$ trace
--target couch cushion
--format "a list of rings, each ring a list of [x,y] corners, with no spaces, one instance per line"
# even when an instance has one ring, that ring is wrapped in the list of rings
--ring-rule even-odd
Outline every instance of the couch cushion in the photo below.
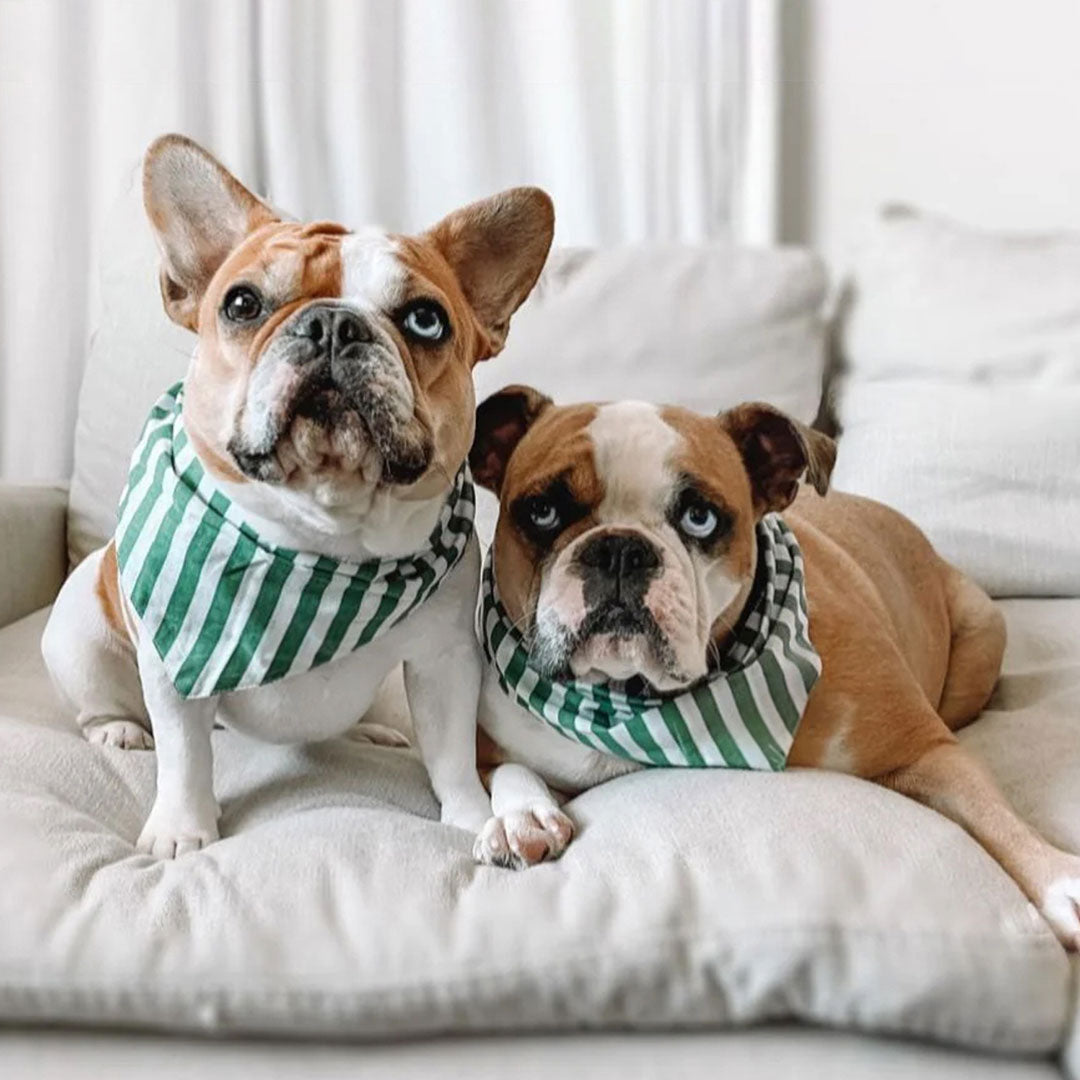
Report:
[[[905,209],[891,208],[873,225],[855,258],[841,337],[846,368],[837,410],[843,432],[833,479],[835,487],[879,499],[904,512],[923,528],[940,552],[997,596],[1080,595],[1080,567],[1075,540],[1080,531],[1080,234],[994,235]]]
[[[749,250],[726,244],[708,247],[632,248],[600,252],[568,251],[554,253],[535,298],[515,317],[505,353],[477,369],[478,397],[512,382],[531,382],[563,400],[623,396],[682,403],[708,411],[749,398],[769,400],[808,421],[814,418],[820,395],[824,351],[823,300],[826,276],[819,260],[802,250]],[[148,410],[161,392],[184,374],[196,338],[167,320],[158,293],[158,258],[141,206],[136,171],[127,189],[116,200],[102,250],[101,315],[94,329],[79,403],[69,520],[69,549],[73,563],[102,543],[115,526],[115,510],[132,450]]]
[[[912,379],[875,382],[852,381],[846,388],[841,411],[843,428],[833,480],[835,488],[872,497],[905,513],[926,532],[941,555],[964,570],[994,596],[1080,596],[1080,388],[1024,385],[1004,390],[995,386],[939,384]]]
[[[959,1052],[951,1048],[786,1025],[772,1025],[750,1031],[651,1033],[566,1033],[559,1037],[517,1034],[468,1039],[446,1038],[358,1045],[258,1040],[201,1040],[143,1036],[137,1040],[124,1033],[0,1030],[0,1071],[10,1077],[56,1080],[87,1077],[115,1080],[192,1080],[234,1080],[241,1076],[263,1076],[278,1080],[359,1078],[366,1080],[546,1080],[559,1075],[587,1076],[588,1080],[653,1080],[657,1077],[676,1077],[680,1080],[751,1080],[826,1077],[830,1080],[974,1080],[1061,1080],[1061,1071],[1050,1060],[1025,1060]]]
[[[170,1029],[368,1037],[428,1032],[583,1027],[715,1027],[789,1017],[871,1031],[902,1032],[983,1047],[1035,1053],[1060,1045],[1068,1003],[1069,970],[1065,954],[1013,883],[959,827],[903,797],[848,777],[796,770],[775,776],[721,771],[646,771],[591,790],[569,804],[582,832],[561,861],[518,874],[473,864],[467,834],[440,825],[423,769],[411,754],[339,740],[293,748],[255,744],[227,731],[214,734],[224,840],[175,862],[156,862],[133,851],[154,790],[154,755],[91,747],[74,732],[44,679],[36,648],[44,617],[38,614],[0,633],[0,1019],[13,1022],[54,1020]],[[1003,686],[994,709],[965,737],[985,752],[1023,809],[1059,842],[1080,847],[1080,758],[1074,733],[1080,720],[1080,601],[1008,606],[1013,637]]]
[[[796,248],[756,249],[721,243],[705,246],[629,247],[592,251],[555,251],[534,294],[514,320],[505,352],[476,370],[478,399],[510,383],[532,384],[561,402],[634,398],[679,404],[708,413],[747,400],[767,400],[809,423],[819,405],[824,359],[824,319],[822,311],[827,282],[823,263],[808,251]]]

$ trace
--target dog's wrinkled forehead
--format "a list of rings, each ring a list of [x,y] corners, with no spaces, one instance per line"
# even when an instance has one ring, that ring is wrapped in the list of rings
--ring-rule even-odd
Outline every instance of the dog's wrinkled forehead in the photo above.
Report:
[[[343,237],[341,243],[342,285],[342,298],[363,307],[369,305],[376,309],[391,310],[405,299],[410,272],[400,247],[394,238],[381,230],[370,228]]]
[[[248,237],[224,263],[215,280],[217,296],[239,282],[255,285],[282,306],[313,299],[338,298],[369,311],[389,310],[401,302],[406,292],[410,272],[395,237],[374,227],[353,233],[334,223],[318,222],[309,224],[274,223],[261,228]]]
[[[682,445],[681,436],[655,406],[643,402],[630,401],[601,405],[585,430],[592,447],[593,462],[602,495],[596,509],[597,519],[615,521],[646,521],[662,517],[678,480],[675,458]]]
[[[647,522],[665,518],[674,495],[690,481],[701,483],[719,495],[729,490],[739,499],[745,488],[745,472],[730,440],[720,430],[715,420],[680,408],[633,401],[606,404],[556,407],[545,412],[523,438],[508,466],[505,496],[511,502],[523,493],[536,493],[557,476],[565,479],[579,501],[588,505],[596,522]]]

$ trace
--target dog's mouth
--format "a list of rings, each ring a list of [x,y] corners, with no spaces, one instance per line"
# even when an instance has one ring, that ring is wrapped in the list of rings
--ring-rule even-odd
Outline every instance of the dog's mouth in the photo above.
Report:
[[[327,429],[335,428],[345,417],[354,414],[361,417],[357,406],[341,388],[336,385],[327,374],[309,379],[294,398],[291,405],[292,419],[301,418],[311,419]]]
[[[247,446],[240,429],[227,447],[239,468],[247,477],[269,483],[294,484],[316,478],[322,481],[334,477],[358,480],[366,484],[409,485],[420,479],[430,467],[433,455],[432,443],[420,421],[411,415],[405,418],[371,386],[346,387],[335,381],[328,369],[309,374],[286,401],[273,408],[266,449]]]
[[[652,614],[644,604],[613,599],[604,602],[589,610],[575,631],[563,627],[535,635],[530,659],[549,677],[572,678],[584,681],[638,684],[643,691],[678,689],[688,681],[678,667],[674,650]]]

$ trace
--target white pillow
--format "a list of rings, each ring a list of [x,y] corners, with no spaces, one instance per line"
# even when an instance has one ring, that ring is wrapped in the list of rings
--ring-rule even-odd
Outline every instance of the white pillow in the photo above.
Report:
[[[531,382],[560,399],[635,397],[686,404],[708,411],[749,398],[769,400],[808,421],[814,417],[820,395],[824,351],[823,300],[826,276],[819,260],[801,250],[757,251],[719,244],[711,247],[633,248],[601,252],[574,250],[553,253],[537,293],[514,318],[505,352],[477,369],[477,400],[510,382]],[[117,198],[106,233],[101,278],[102,314],[93,334],[79,403],[69,513],[69,552],[73,564],[106,540],[115,526],[115,511],[134,444],[150,407],[164,389],[183,376],[196,338],[167,320],[158,292],[158,256],[142,207],[138,171],[133,169],[127,189]],[[485,501],[480,517],[490,519],[494,511]]]
[[[905,513],[927,533],[942,556],[972,576],[994,596],[1080,595],[1080,386],[1052,388],[1023,385],[1008,390],[982,385],[938,384],[915,380],[859,383],[847,387],[842,413],[844,429],[833,478],[834,488],[868,495]]]
[[[846,374],[841,386],[837,412],[842,433],[833,486],[890,503],[920,525],[943,556],[979,581],[993,595],[1080,595],[1080,235],[997,236],[896,208],[884,212],[854,261],[848,308],[840,328]]]
[[[630,398],[684,405],[707,413],[746,400],[766,400],[808,422],[814,418],[820,399],[825,347],[824,300],[827,276],[819,258],[802,249],[752,249],[724,243],[704,246],[626,247],[592,251],[572,250],[554,252],[536,291],[514,320],[506,349],[498,358],[476,369],[477,400],[510,383],[530,383],[561,402]]]
[[[842,345],[854,374],[866,379],[919,376],[935,379],[1057,384],[1080,381],[1080,234],[997,234],[978,230],[902,206],[885,207],[855,254],[850,282],[852,302],[842,325]]]

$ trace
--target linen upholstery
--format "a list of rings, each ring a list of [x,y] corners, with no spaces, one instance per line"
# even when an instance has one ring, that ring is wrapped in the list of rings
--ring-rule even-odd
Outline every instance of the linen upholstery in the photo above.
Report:
[[[658,1077],[676,1077],[680,1080],[802,1080],[809,1077],[836,1080],[1054,1080],[1063,1074],[1052,1060],[1010,1058],[960,1052],[952,1048],[777,1024],[747,1031],[652,1033],[564,1033],[558,1036],[516,1034],[474,1039],[449,1038],[361,1045],[255,1040],[213,1040],[78,1032],[0,1032],[0,1067],[12,1076],[33,1076],[34,1080],[70,1080],[74,1076],[106,1077],[110,1080],[191,1080],[234,1080],[239,1076],[272,1076],[274,1080],[310,1080],[313,1076],[343,1080],[358,1076],[365,1080],[542,1080],[561,1075],[587,1076],[589,1080],[654,1080]]]
[[[707,413],[748,400],[765,400],[810,423],[819,403],[825,348],[824,300],[828,278],[822,261],[809,251],[797,248],[760,249],[719,243],[697,246],[616,247],[597,250],[569,249],[554,252],[536,291],[515,318],[504,353],[475,370],[478,400],[509,383],[529,383],[561,402],[634,398],[683,405]]]
[[[1080,596],[1080,561],[1076,553],[1080,516],[1080,234],[992,234],[904,208],[883,211],[855,254],[840,332],[846,374],[840,387],[837,411],[842,431],[833,486],[877,499],[903,511],[921,526],[941,553],[997,596]]]
[[[790,1017],[865,1031],[915,1034],[969,1046],[1032,1053],[1058,1049],[1065,1035],[1071,980],[1065,953],[1011,881],[959,827],[903,797],[848,777],[796,770],[774,776],[714,770],[638,773],[592,790],[569,804],[582,832],[562,860],[520,874],[473,864],[470,837],[439,824],[422,765],[408,753],[339,740],[303,747],[263,746],[226,731],[214,734],[224,840],[195,855],[164,863],[134,853],[134,842],[153,798],[153,754],[93,747],[80,738],[47,684],[37,653],[44,612],[0,632],[0,881],[0,1016],[8,1022],[51,1021],[179,1030],[363,1037],[502,1029],[563,1030],[567,1027],[708,1028]],[[1060,844],[1080,845],[1080,759],[1074,734],[1080,719],[1080,601],[1003,604],[1012,635],[1004,682],[991,710],[964,737],[985,755],[1022,810]]]
[[[27,485],[0,484],[0,628],[53,601],[66,573],[64,539],[67,493],[62,488]]]

